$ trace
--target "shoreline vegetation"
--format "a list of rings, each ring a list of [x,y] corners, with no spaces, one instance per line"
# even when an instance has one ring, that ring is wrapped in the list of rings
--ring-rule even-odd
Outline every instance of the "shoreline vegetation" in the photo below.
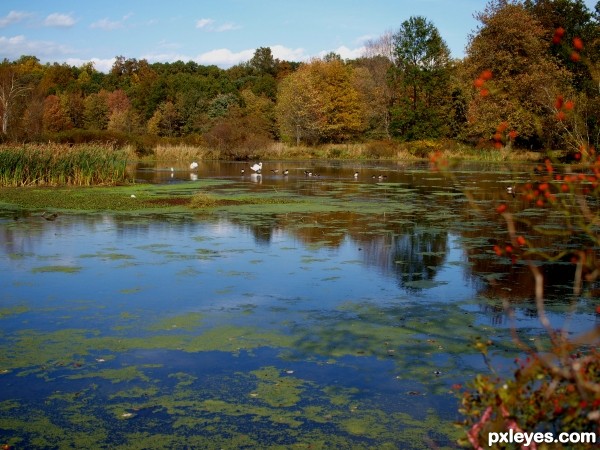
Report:
[[[233,158],[211,148],[186,144],[175,145],[161,144],[141,156],[132,145],[117,146],[113,142],[85,144],[0,144],[0,186],[62,186],[113,185],[127,181],[126,166],[130,162],[166,161],[170,162],[212,160],[349,160],[365,161],[370,160],[409,161],[428,160],[434,153],[445,158],[485,162],[538,161],[546,157],[547,153],[536,152],[512,151],[510,147],[479,149],[449,140],[423,140],[406,143],[389,140],[347,144],[325,144],[318,146],[293,146],[280,143],[274,143],[257,150],[243,158]],[[564,154],[557,150],[556,155]]]
[[[133,177],[127,171],[127,166],[137,162],[184,162],[208,160],[227,160],[217,151],[200,146],[186,145],[161,145],[141,157],[132,146],[117,147],[114,143],[82,144],[49,144],[0,144],[0,193],[3,205],[24,210],[73,211],[152,211],[171,210],[191,211],[208,208],[255,204],[270,205],[298,201],[290,198],[273,198],[269,196],[231,198],[204,192],[202,182],[183,194],[170,192],[168,186],[147,186],[133,181]],[[478,149],[449,141],[431,141],[404,143],[383,141],[354,144],[333,144],[311,147],[274,144],[256,152],[253,159],[272,160],[425,161],[433,155],[443,154],[450,159],[486,162],[537,161],[544,155],[536,152],[512,152],[509,148],[495,149]]]
[[[482,148],[471,146],[452,140],[422,140],[407,142],[399,142],[392,140],[381,140],[361,143],[324,144],[317,146],[290,145],[283,143],[274,143],[248,154],[245,158],[230,158],[227,154],[223,155],[217,150],[201,146],[183,145],[157,145],[151,154],[146,156],[134,156],[134,159],[162,161],[186,161],[194,159],[203,160],[251,160],[255,159],[274,160],[302,160],[306,159],[329,160],[397,160],[410,161],[427,160],[435,153],[440,154],[448,159],[454,159],[487,162],[526,161],[541,161],[547,156],[547,152],[514,150],[508,146],[499,149],[490,147]],[[569,152],[557,150],[550,153],[565,158]]]
[[[223,198],[202,192],[191,192],[175,196],[166,189],[147,188],[153,193],[147,198],[140,198],[139,193],[143,185],[134,182],[126,167],[136,162],[182,162],[233,159],[223,157],[219,152],[202,146],[184,145],[159,145],[152,151],[140,156],[131,145],[118,147],[113,143],[83,144],[0,144],[0,192],[3,205],[23,209],[65,211],[132,211],[170,209],[176,208],[188,210],[244,204],[258,204],[289,203],[291,199],[255,198]],[[482,162],[539,161],[545,154],[534,152],[512,151],[508,148],[496,149],[478,149],[454,142],[429,140],[409,143],[383,141],[354,144],[330,144],[313,147],[274,144],[256,152],[252,159],[271,160],[291,160],[420,161],[427,160],[433,155],[443,154],[446,158]]]

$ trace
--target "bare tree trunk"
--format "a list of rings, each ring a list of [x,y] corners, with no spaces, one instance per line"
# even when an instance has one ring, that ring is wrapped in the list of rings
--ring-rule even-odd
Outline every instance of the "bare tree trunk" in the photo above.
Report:
[[[20,96],[24,95],[30,88],[27,87],[20,84],[16,78],[15,72],[9,69],[9,71],[1,74],[0,83],[0,104],[2,107],[2,133],[7,135],[11,107],[12,107],[14,100]]]
[[[2,117],[2,133],[5,134],[7,133],[8,119],[9,116],[8,111],[7,105],[3,102],[2,103],[2,112],[3,110]]]

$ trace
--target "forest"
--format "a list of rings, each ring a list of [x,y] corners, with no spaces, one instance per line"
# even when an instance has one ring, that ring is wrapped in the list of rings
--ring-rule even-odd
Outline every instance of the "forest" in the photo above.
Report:
[[[273,57],[270,47],[258,47],[250,60],[227,69],[192,62],[150,63],[146,60],[118,56],[108,74],[98,71],[91,62],[79,67],[56,63],[43,63],[34,55],[24,55],[13,61],[4,59],[0,65],[0,115],[2,122],[0,141],[78,143],[98,141],[132,145],[139,154],[150,153],[158,143],[197,145],[216,149],[223,158],[246,159],[278,142],[288,146],[315,146],[331,143],[385,143],[431,140],[435,142],[456,141],[477,148],[507,147],[514,151],[559,149],[576,152],[582,146],[599,148],[600,133],[600,1],[591,12],[582,0],[491,0],[476,16],[480,26],[471,31],[463,59],[454,59],[438,29],[425,17],[413,16],[402,22],[398,28],[366,43],[364,56],[348,61],[333,53],[304,62],[282,61]]]

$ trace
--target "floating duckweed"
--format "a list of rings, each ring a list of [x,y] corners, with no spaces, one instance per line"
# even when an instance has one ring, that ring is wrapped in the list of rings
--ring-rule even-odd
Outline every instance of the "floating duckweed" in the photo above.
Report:
[[[31,273],[63,273],[72,274],[80,272],[83,268],[79,266],[55,265],[50,266],[42,266],[31,269]]]
[[[67,378],[74,380],[88,378],[102,378],[111,381],[113,384],[132,381],[136,380],[141,381],[150,381],[150,379],[142,370],[142,368],[154,368],[161,367],[161,365],[145,365],[141,367],[135,366],[131,366],[118,369],[104,369],[94,372],[70,375]]]
[[[30,310],[27,306],[23,305],[15,305],[17,306],[10,307],[6,307],[0,308],[0,319],[3,319],[8,317],[25,313],[29,311]]]
[[[205,315],[201,313],[191,313],[171,317],[167,317],[151,325],[148,329],[151,330],[185,330],[189,331],[198,328],[202,323],[205,317]]]
[[[259,381],[255,392],[257,397],[268,404],[273,407],[288,407],[296,405],[300,400],[300,396],[302,392],[302,385],[305,383],[301,380],[290,376],[281,377],[281,371],[273,367],[266,367],[261,369],[251,372]]]

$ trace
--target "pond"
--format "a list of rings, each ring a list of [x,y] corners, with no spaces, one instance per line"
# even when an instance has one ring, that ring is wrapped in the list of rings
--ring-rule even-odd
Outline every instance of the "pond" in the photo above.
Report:
[[[458,401],[451,387],[489,369],[475,345],[478,340],[492,340],[491,361],[500,373],[511,373],[517,351],[511,340],[512,327],[526,340],[543,342],[546,336],[536,317],[531,276],[526,266],[496,257],[492,246],[506,239],[505,226],[493,211],[499,201],[519,202],[506,193],[506,185],[531,178],[531,165],[464,165],[457,169],[459,185],[430,170],[427,164],[383,163],[330,163],[310,162],[265,162],[261,175],[252,174],[247,163],[201,163],[196,172],[178,164],[137,167],[136,180],[222,195],[287,196],[290,203],[237,205],[168,213],[66,213],[47,221],[36,211],[0,210],[0,381],[0,440],[18,448],[278,448],[359,448],[456,449]],[[561,264],[547,267],[548,313],[553,326],[581,332],[598,324],[590,296],[573,296],[573,267]],[[471,192],[480,210],[474,211],[462,192]],[[510,320],[502,304],[508,301],[516,314]]]

